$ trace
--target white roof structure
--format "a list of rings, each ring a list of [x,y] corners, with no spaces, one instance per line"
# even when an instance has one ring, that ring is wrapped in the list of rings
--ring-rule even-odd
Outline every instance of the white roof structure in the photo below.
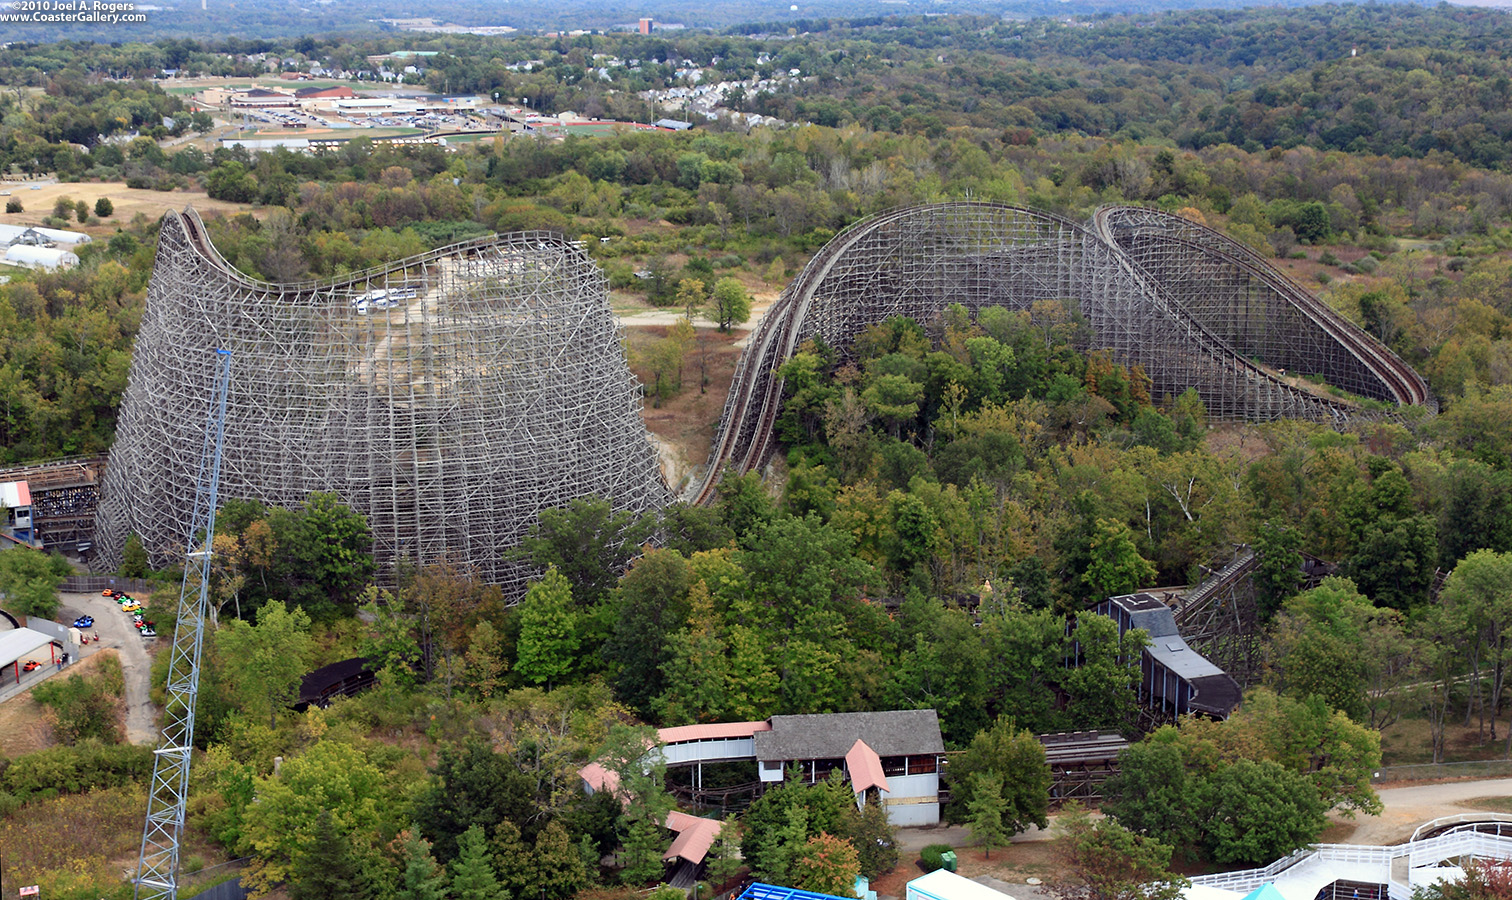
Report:
[[[46,634],[26,628],[19,628],[0,633],[0,666],[7,666],[52,643],[53,639]]]
[[[3,258],[4,263],[31,268],[49,269],[70,268],[79,264],[79,257],[70,251],[53,248],[17,244],[7,248]]]
[[[909,900],[981,900],[1014,900],[1009,895],[944,869],[938,869],[907,883],[906,894]]]
[[[33,226],[27,226],[0,224],[0,243],[10,244],[29,230],[54,243],[72,245],[92,242],[92,238],[85,233]]]

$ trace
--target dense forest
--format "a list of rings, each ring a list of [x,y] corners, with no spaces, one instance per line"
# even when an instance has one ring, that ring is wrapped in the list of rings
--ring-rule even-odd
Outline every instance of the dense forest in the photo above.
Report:
[[[777,289],[841,228],[891,207],[967,195],[1084,218],[1103,203],[1146,203],[1209,224],[1262,252],[1422,370],[1442,410],[1341,426],[1212,424],[1197,395],[1151,396],[1147,379],[1089,343],[1077,308],[1059,303],[877,323],[848,348],[809,343],[786,365],[780,453],[768,473],[725,477],[715,505],[634,518],[593,497],[544,513],[519,551],[542,575],[517,605],[455,565],[406,573],[386,590],[373,585],[366,523],[334,497],[315,494],[297,511],[228,502],[215,534],[215,632],[207,644],[186,868],[243,856],[259,890],[287,882],[291,897],[479,897],[631,892],[660,878],[670,774],[638,766],[648,728],[814,712],[934,708],[950,752],[951,817],[987,838],[1043,820],[1049,797],[1035,733],[1096,727],[1142,737],[1127,659],[1141,640],[1084,611],[1105,595],[1195,581],[1244,543],[1262,552],[1252,693],[1233,720],[1160,729],[1131,748],[1098,826],[1069,815],[1071,839],[1108,840],[1117,827],[1162,837],[1148,852],[1157,877],[1175,852],[1193,866],[1262,863],[1318,837],[1326,809],[1376,810],[1368,775],[1382,762],[1382,735],[1413,734],[1386,762],[1505,754],[1512,736],[1504,705],[1512,555],[1512,181],[1505,154],[1508,18],[1488,11],[1375,5],[1017,21],[972,16],[809,21],[801,29],[490,40],[465,36],[24,46],[0,49],[6,167],[243,204],[245,211],[207,217],[218,250],[249,275],[275,280],[330,277],[492,231],[544,228],[579,237],[609,277],[616,305],[702,306],[718,283]],[[748,130],[730,117],[685,132],[548,140],[505,136],[460,150],[354,141],[322,155],[200,148],[171,141],[208,126],[149,77],[161,67],[250,75],[255,53],[348,63],[401,45],[437,49],[432,84],[643,120],[654,112],[639,91],[678,85],[684,59],[736,81],[799,68],[791,86],[729,100],[794,124]],[[71,214],[99,235],[69,272],[17,272],[0,290],[0,450],[11,463],[109,448],[156,242],[156,225],[61,203],[37,220],[62,226]],[[119,744],[119,674],[109,670],[40,692],[58,747],[0,760],[0,835],[23,879],[66,898],[124,895],[108,864],[136,853],[148,752]],[[789,784],[751,805],[715,852],[714,881],[739,869],[795,882],[839,870],[882,873],[898,862],[888,830],[830,785]],[[290,711],[302,674],[360,652],[380,668],[377,687],[325,710]],[[623,796],[582,794],[576,770],[596,759],[622,774]],[[0,583],[35,585],[57,575],[0,552]],[[1303,585],[1303,552],[1331,563],[1333,577]],[[595,53],[647,61],[590,76]],[[150,602],[161,622],[177,591],[167,585]],[[149,575],[137,546],[122,574]],[[733,769],[708,773],[715,784],[750,780]]]

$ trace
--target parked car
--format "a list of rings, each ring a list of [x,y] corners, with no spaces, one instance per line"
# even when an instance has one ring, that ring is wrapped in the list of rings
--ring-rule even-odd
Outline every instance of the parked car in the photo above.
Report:
[[[24,672],[31,672],[41,667],[42,663],[37,660],[27,660],[22,667]]]
[[[101,596],[114,599],[118,599],[124,595],[124,592],[117,590],[109,589],[101,590]]]
[[[155,638],[157,635],[155,629],[149,626],[141,629],[139,633],[146,638]]]
[[[138,612],[141,608],[140,604],[139,604],[134,601],[121,605],[124,612],[131,613]]]
[[[91,628],[94,624],[94,619],[88,615],[82,615],[75,619],[71,625],[75,628]]]

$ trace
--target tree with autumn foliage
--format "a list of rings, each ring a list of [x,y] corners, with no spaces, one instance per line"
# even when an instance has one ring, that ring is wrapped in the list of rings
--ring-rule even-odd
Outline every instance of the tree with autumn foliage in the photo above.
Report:
[[[856,849],[848,840],[834,836],[825,831],[811,837],[796,853],[791,866],[795,879],[794,888],[838,896],[844,896],[853,892],[860,868],[859,858]]]

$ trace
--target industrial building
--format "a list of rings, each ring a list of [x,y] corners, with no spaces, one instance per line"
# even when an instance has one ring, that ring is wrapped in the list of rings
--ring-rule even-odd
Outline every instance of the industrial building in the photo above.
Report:
[[[1226,719],[1242,700],[1242,691],[1235,680],[1205,657],[1190,648],[1178,632],[1172,608],[1150,594],[1140,593],[1110,598],[1097,605],[1094,612],[1115,619],[1121,635],[1133,629],[1143,629],[1151,640],[1142,652],[1140,664],[1141,682],[1137,693],[1141,704],[1164,719],[1195,713],[1218,719]]]

